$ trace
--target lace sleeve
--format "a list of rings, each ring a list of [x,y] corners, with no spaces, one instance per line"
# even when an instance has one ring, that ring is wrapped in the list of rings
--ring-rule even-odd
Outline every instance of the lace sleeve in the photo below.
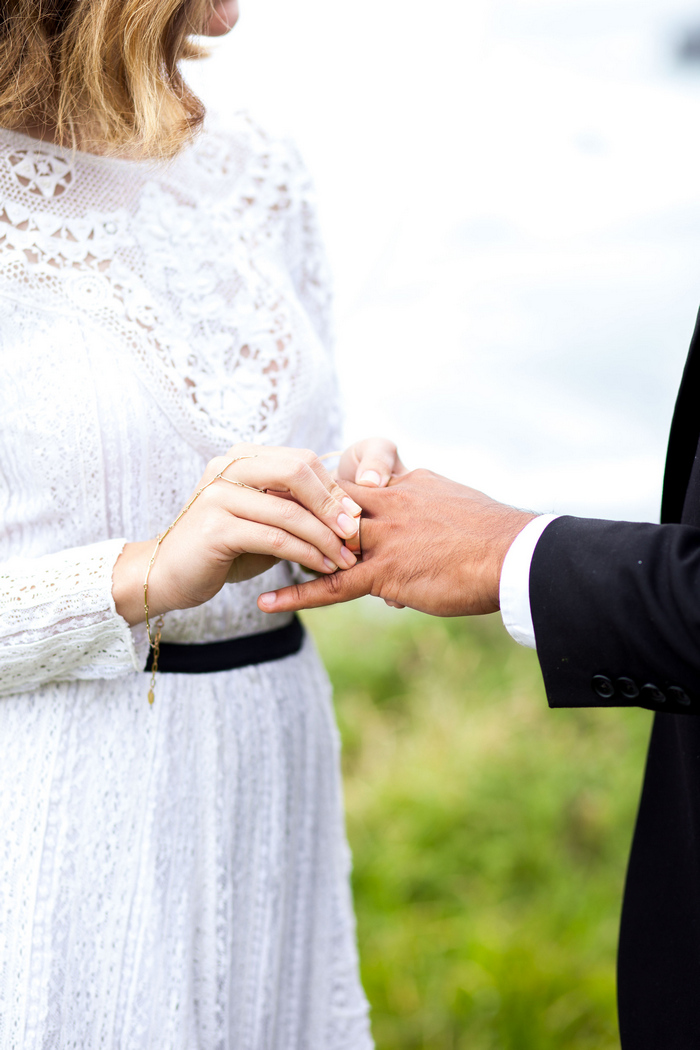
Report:
[[[0,565],[0,695],[33,689],[46,682],[82,679],[113,678],[144,667],[148,649],[145,626],[131,628],[116,610],[112,596],[112,574],[115,563],[124,546],[124,540],[110,540],[33,559],[13,559]]]

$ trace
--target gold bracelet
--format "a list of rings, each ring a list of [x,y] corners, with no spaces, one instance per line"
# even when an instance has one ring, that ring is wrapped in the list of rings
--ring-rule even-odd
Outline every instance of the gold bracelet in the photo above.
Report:
[[[160,614],[155,624],[156,632],[154,637],[152,636],[150,619],[149,615],[148,590],[150,573],[161,545],[165,538],[204,491],[218,480],[222,480],[238,486],[260,492],[264,491],[223,476],[225,471],[235,463],[246,459],[257,458],[257,454],[238,457],[228,462],[224,468],[210,482],[198,489],[188,503],[164,532],[158,535],[155,547],[149,562],[144,581],[144,601],[146,629],[150,645],[153,651],[153,658],[148,696],[148,701],[151,706],[154,702],[155,682],[160,652],[161,635],[164,624],[164,615]]]

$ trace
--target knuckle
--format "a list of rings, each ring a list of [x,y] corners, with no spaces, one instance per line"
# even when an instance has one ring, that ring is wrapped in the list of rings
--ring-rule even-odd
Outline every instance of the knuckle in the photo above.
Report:
[[[195,516],[203,517],[205,522],[209,520],[213,506],[219,502],[212,499],[212,487],[203,490],[188,513],[191,518]],[[194,516],[191,511],[195,512]]]
[[[317,462],[317,455],[312,450],[306,449],[300,449],[299,454],[304,463],[310,466],[315,466]]]
[[[299,484],[305,481],[308,477],[311,471],[309,464],[304,459],[293,459],[290,463],[288,470],[289,480],[293,483]]]
[[[229,460],[224,456],[216,456],[208,461],[205,472],[205,476],[209,478],[214,477],[217,473],[221,472]]]
[[[330,592],[333,596],[340,596],[348,593],[348,574],[344,572],[338,572],[324,577]]]
[[[322,498],[317,512],[324,516],[331,517],[337,515],[340,509],[341,509],[338,504],[339,500],[342,496],[337,497],[329,493]]]
[[[342,583],[341,576],[342,578],[342,573],[338,572],[323,577],[326,588],[333,595],[337,595],[340,591]]]
[[[300,509],[296,503],[291,500],[284,499],[280,499],[281,506],[278,509],[279,515],[286,524],[294,523],[299,519]]]
[[[220,457],[227,461],[227,462],[236,457],[241,455],[248,454],[253,447],[249,443],[239,442],[229,447],[224,457]]]
[[[284,550],[287,544],[287,534],[281,529],[274,527],[269,527],[267,534],[267,542],[270,550],[276,553]]]
[[[394,511],[399,510],[399,512],[405,511],[411,502],[412,498],[411,491],[405,487],[400,485],[396,485],[389,488]]]
[[[324,527],[322,535],[319,542],[323,544],[325,548],[338,550],[341,545],[341,541],[337,535],[329,527]]]
[[[393,455],[396,451],[396,444],[388,438],[376,437],[370,440],[368,451],[372,452],[371,454],[383,456],[388,454]]]
[[[222,497],[223,493],[219,481],[217,483],[208,487],[202,491],[197,501],[200,505],[200,508],[210,512],[215,508],[220,508],[222,505]]]

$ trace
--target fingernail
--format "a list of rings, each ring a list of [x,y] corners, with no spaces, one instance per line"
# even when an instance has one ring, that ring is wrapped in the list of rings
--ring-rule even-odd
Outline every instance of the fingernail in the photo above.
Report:
[[[362,512],[362,508],[349,497],[345,497],[340,501],[345,508],[350,516],[355,517],[359,516]]]
[[[333,572],[337,570],[337,566],[335,563],[325,556],[324,555],[323,561],[326,568]]]
[[[369,470],[363,473],[359,479],[359,484],[366,484],[379,487],[381,484],[381,476],[377,471]]]
[[[349,568],[355,565],[357,561],[356,557],[346,546],[341,548],[340,556],[345,565]]]
[[[260,595],[260,601],[263,605],[270,606],[274,605],[276,598],[276,592],[268,592]]]
[[[356,534],[358,530],[358,524],[356,520],[343,513],[338,516],[337,521],[338,525],[347,538]]]

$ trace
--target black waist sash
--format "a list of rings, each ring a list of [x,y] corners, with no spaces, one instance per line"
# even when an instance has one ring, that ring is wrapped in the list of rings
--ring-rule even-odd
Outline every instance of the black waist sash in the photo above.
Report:
[[[185,644],[166,642],[161,642],[158,672],[184,674],[196,674],[218,672],[274,661],[296,653],[301,649],[304,639],[304,629],[296,614],[289,624],[274,630],[217,642]],[[151,671],[154,651],[150,650],[145,671]]]

